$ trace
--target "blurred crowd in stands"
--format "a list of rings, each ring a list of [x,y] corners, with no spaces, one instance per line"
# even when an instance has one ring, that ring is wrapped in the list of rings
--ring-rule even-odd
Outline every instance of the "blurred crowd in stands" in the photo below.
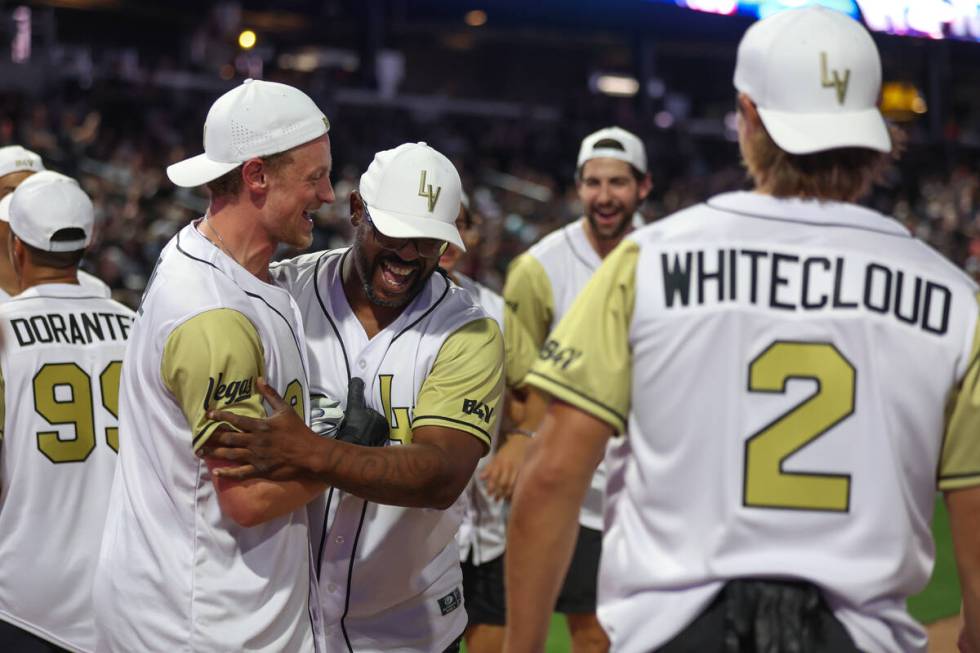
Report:
[[[426,141],[452,158],[462,174],[464,185],[483,220],[484,240],[479,254],[469,258],[469,272],[491,287],[499,288],[508,262],[546,233],[580,215],[574,184],[574,158],[583,135],[614,122],[639,134],[647,143],[655,189],[641,211],[648,222],[723,191],[746,188],[745,174],[740,165],[734,140],[685,134],[682,124],[667,130],[629,114],[614,116],[583,115],[553,119],[420,114],[395,108],[338,105],[326,97],[317,99],[330,117],[337,203],[320,209],[314,249],[346,246],[349,235],[347,198],[375,152],[408,141]],[[0,145],[20,144],[41,154],[47,167],[77,177],[95,201],[100,226],[84,267],[108,282],[118,300],[135,306],[162,246],[187,221],[202,214],[207,203],[203,191],[178,190],[165,178],[165,166],[202,150],[200,129],[206,109],[219,92],[105,87],[58,94],[44,101],[15,94],[0,98]],[[980,152],[953,144],[928,146],[911,145],[866,203],[893,216],[980,280]]]

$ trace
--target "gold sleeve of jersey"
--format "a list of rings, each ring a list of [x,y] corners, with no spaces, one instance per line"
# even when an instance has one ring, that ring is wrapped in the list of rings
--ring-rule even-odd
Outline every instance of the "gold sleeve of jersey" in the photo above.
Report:
[[[510,307],[505,305],[504,312],[504,334],[506,387],[515,388],[523,385],[526,376],[537,355],[537,347],[523,325]]]
[[[968,370],[951,400],[948,415],[948,421],[940,461],[938,477],[938,486],[940,490],[951,490],[968,487],[980,484],[980,320],[978,320],[973,342]]]
[[[526,379],[527,383],[608,423],[619,433],[624,433],[630,404],[632,368],[629,332],[635,301],[635,282],[639,245],[631,240],[625,240],[608,256],[546,341]]]
[[[531,338],[535,348],[540,347],[550,329],[554,313],[554,302],[553,291],[550,280],[541,263],[529,253],[524,253],[515,259],[508,268],[503,293],[506,304],[513,310],[517,318],[524,326]],[[505,328],[504,337],[507,339],[509,330]]]
[[[423,381],[416,404],[412,429],[424,426],[439,426],[463,431],[476,437],[489,446],[499,418],[498,409],[502,402],[504,379],[504,354],[503,339],[498,325],[493,319],[485,318],[468,323],[449,336],[443,344],[427,378]]]
[[[262,344],[253,323],[240,312],[229,309],[214,309],[200,314],[186,321],[171,332],[165,345],[161,365],[161,376],[165,385],[174,396],[186,419],[191,433],[191,443],[196,452],[221,423],[208,420],[206,414],[208,410],[218,408],[246,416],[259,418],[267,416],[255,384],[256,378],[264,373],[264,360]]]

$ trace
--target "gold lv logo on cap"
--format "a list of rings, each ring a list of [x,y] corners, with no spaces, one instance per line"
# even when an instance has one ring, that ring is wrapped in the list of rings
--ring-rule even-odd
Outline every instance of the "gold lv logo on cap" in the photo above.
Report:
[[[422,169],[420,176],[420,183],[419,185],[418,196],[427,198],[428,202],[428,211],[433,213],[441,192],[441,187],[436,187],[435,192],[433,192],[432,184],[426,185],[427,172]]]
[[[850,75],[851,73],[850,69],[845,69],[842,77],[837,69],[832,71],[832,77],[828,77],[828,58],[826,52],[820,52],[821,68],[821,79],[822,87],[827,88],[835,88],[837,93],[837,98],[839,103],[843,106],[848,88]]]

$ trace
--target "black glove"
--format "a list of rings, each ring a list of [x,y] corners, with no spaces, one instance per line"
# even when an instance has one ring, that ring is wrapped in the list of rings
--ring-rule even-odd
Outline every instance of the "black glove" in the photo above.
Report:
[[[379,413],[366,405],[364,394],[364,381],[354,376],[349,382],[345,416],[335,437],[338,440],[353,444],[364,446],[385,446],[389,439],[389,427],[387,419]]]

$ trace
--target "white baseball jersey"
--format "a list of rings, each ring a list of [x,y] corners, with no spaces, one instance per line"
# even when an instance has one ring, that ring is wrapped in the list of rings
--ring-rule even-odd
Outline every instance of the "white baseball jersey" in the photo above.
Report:
[[[0,618],[70,651],[92,652],[96,649],[90,593],[118,449],[117,427],[119,374],[134,312],[115,301],[95,295],[86,287],[68,284],[43,284],[28,289],[0,305],[3,346],[0,350],[0,423],[3,429],[0,451]]]
[[[346,402],[349,379],[354,375],[364,380],[367,404],[389,418],[393,446],[411,443],[413,430],[425,426],[449,427],[476,437],[489,448],[496,424],[503,383],[503,343],[499,328],[467,293],[437,272],[394,322],[370,339],[349,305],[342,284],[341,271],[348,249],[303,256],[271,266],[274,279],[294,295],[302,312],[310,349],[311,391]],[[455,538],[461,511],[454,506],[447,510],[405,508],[369,502],[336,489],[330,489],[320,531],[312,536],[318,556],[320,595],[328,650],[364,653],[376,651],[443,651],[463,632],[467,619],[462,604],[461,575]]]
[[[505,299],[539,348],[544,343],[547,335],[568,311],[579,294],[603,261],[593,248],[585,232],[586,218],[577,221],[551,233],[514,260],[508,271],[504,292]],[[603,493],[606,482],[606,467],[603,461],[596,470],[580,514],[580,524],[594,530],[602,530]]]
[[[105,298],[111,298],[111,291],[107,284],[100,279],[82,270],[78,270],[77,274],[79,285],[86,289],[87,294]],[[0,303],[8,300],[12,296],[0,287]]]
[[[307,362],[303,330],[295,304],[283,289],[261,282],[205,239],[192,223],[180,231],[163,250],[138,313],[127,352],[121,381],[120,438],[122,443],[95,582],[94,596],[101,651],[261,651],[310,652],[322,650],[306,510],[300,509],[248,529],[223,514],[206,463],[193,454],[219,425],[205,417],[208,409],[219,408],[254,417],[267,414],[254,383],[260,374],[308,420]]]
[[[504,553],[506,541],[506,527],[509,510],[509,504],[491,496],[480,474],[489,464],[493,457],[485,456],[479,462],[474,475],[463,494],[467,500],[456,504],[463,510],[462,519],[457,535],[461,562],[469,559],[472,564],[479,565],[495,560]],[[503,297],[467,276],[456,273],[455,278],[457,284],[471,295],[497,323],[502,332],[506,334],[509,329],[520,331],[505,336],[505,358],[504,362],[506,385],[509,389],[520,387],[531,365],[537,357],[537,350],[523,326],[515,317],[513,311],[506,307]],[[498,422],[498,430],[493,435],[495,447],[500,447]]]
[[[463,510],[457,537],[461,562],[470,558],[473,564],[478,565],[494,560],[503,554],[505,548],[507,509],[506,502],[496,499],[489,494],[484,481],[480,479],[480,474],[492,460],[492,456],[484,456],[479,462],[473,476],[463,493],[465,500],[458,504]],[[502,331],[504,327],[504,298],[465,275],[455,274],[456,284],[468,292],[473,299],[495,320]],[[491,434],[495,445],[498,445],[499,423],[498,430]]]
[[[935,491],[980,484],[980,414],[976,284],[892,219],[856,205],[776,198],[750,193],[724,194],[634,233],[611,255],[547,342],[527,381],[628,433],[610,475],[599,586],[599,617],[618,652],[647,651],[666,642],[705,609],[729,578],[768,576],[802,579],[818,585],[859,649],[873,653],[925,650],[925,632],[906,612],[905,599],[927,583],[935,554],[930,529]],[[947,427],[945,408],[960,393]]]

